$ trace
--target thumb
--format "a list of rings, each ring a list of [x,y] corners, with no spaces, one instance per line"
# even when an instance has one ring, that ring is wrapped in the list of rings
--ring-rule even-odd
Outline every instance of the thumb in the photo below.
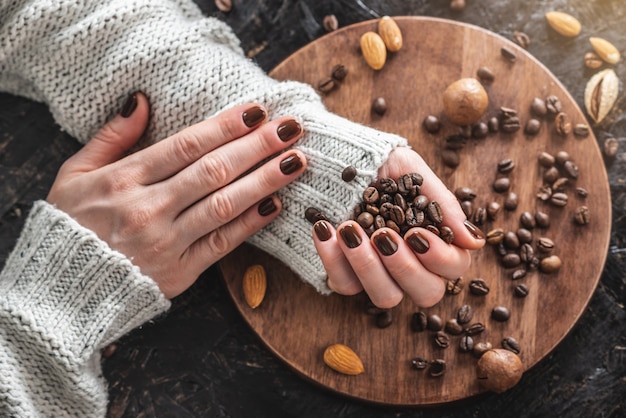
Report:
[[[89,172],[112,163],[123,157],[126,153],[141,137],[147,126],[149,114],[149,106],[147,98],[142,93],[133,93],[128,97],[119,114],[104,125],[84,147],[72,156],[65,168],[72,172]]]

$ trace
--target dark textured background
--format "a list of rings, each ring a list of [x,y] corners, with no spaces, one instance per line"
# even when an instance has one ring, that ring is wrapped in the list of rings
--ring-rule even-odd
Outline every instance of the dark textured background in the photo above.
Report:
[[[265,349],[235,309],[214,266],[187,293],[176,299],[168,315],[131,333],[118,342],[116,351],[103,365],[110,384],[111,417],[351,417],[626,417],[626,291],[626,153],[626,97],[622,91],[612,114],[599,126],[593,127],[601,146],[608,135],[620,138],[620,153],[607,163],[613,202],[613,224],[610,249],[601,282],[584,314],[567,338],[545,359],[526,373],[518,386],[501,395],[489,395],[434,409],[409,409],[383,408],[339,397],[299,377]],[[582,108],[583,89],[591,73],[582,65],[582,57],[589,49],[588,36],[602,36],[626,53],[626,3],[622,0],[540,0],[486,1],[470,0],[462,13],[451,13],[448,0],[235,0],[231,13],[221,13],[211,0],[196,0],[205,14],[227,21],[237,33],[247,54],[268,71],[303,45],[325,34],[322,24],[323,16],[335,14],[341,26],[386,15],[422,15],[453,19],[484,27],[509,39],[515,30],[527,32],[533,41],[528,50],[545,64],[569,90]],[[0,93],[0,265],[14,244],[32,200],[44,198],[62,161],[78,149],[77,143],[57,128],[44,105]],[[583,26],[583,33],[575,39],[565,39],[547,28],[543,14],[554,9],[577,15]],[[626,65],[622,61],[614,68],[621,80],[626,80]]]

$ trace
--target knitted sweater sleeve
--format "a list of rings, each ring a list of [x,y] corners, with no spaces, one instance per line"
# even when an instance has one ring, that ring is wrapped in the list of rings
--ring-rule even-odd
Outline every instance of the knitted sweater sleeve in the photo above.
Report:
[[[0,275],[0,417],[16,417],[105,416],[107,406],[106,383],[101,374],[99,350],[129,331],[168,309],[169,303],[153,280],[145,276],[121,254],[112,250],[92,232],[82,227],[67,215],[43,201],[35,203],[19,240]]]
[[[365,187],[375,178],[378,169],[395,147],[407,145],[405,139],[357,124],[329,113],[312,87],[296,82],[278,82],[270,78],[255,64],[244,56],[231,29],[217,19],[204,17],[191,0],[61,0],[53,2],[17,1],[0,0],[0,89],[47,103],[59,126],[84,143],[118,110],[129,93],[142,90],[149,98],[153,114],[143,145],[162,139],[225,108],[249,101],[261,102],[269,109],[270,117],[293,115],[301,120],[306,134],[295,146],[304,152],[308,160],[308,168],[302,176],[278,193],[284,208],[278,218],[249,241],[282,261],[322,293],[328,293],[323,266],[315,250],[311,236],[311,225],[303,218],[306,207],[315,206],[336,223],[347,219]],[[341,180],[341,172],[348,164],[356,167],[359,173],[354,181],[346,183]]]

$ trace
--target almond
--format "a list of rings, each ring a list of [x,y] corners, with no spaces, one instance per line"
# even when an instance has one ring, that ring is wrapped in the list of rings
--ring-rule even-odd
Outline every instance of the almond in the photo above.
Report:
[[[613,44],[606,40],[598,37],[591,37],[589,40],[596,54],[606,62],[610,64],[615,64],[620,61],[621,56],[619,51]]]
[[[352,349],[345,345],[341,344],[334,344],[327,347],[324,352],[323,359],[327,366],[340,373],[350,375],[357,375],[364,372],[364,367],[359,357]]]
[[[369,66],[375,70],[381,70],[386,61],[386,46],[381,36],[374,32],[370,31],[363,34],[360,40],[360,44],[363,56]]]
[[[616,101],[619,91],[619,80],[613,69],[607,69],[597,73],[591,77],[585,88],[584,97],[584,103],[590,117],[598,124],[606,117]]]
[[[243,291],[245,299],[249,306],[253,309],[257,308],[263,300],[266,292],[267,284],[266,273],[264,267],[257,264],[249,267],[246,271],[243,278]]]
[[[403,40],[401,31],[395,20],[388,16],[385,16],[380,19],[378,27],[378,32],[382,39],[388,51],[392,52],[396,52],[400,50],[403,44]]]
[[[564,36],[569,37],[575,37],[580,33],[581,29],[581,25],[579,21],[574,17],[566,13],[553,11],[554,12],[547,12],[545,16],[549,24],[555,31]]]

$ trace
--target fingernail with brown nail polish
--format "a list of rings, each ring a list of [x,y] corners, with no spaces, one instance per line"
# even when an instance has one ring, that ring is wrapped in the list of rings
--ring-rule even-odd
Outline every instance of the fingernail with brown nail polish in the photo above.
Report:
[[[129,96],[122,107],[120,114],[123,118],[127,118],[130,117],[137,107],[138,104],[137,97],[136,93],[134,93],[130,95]]]
[[[389,256],[393,254],[397,251],[398,247],[397,243],[394,240],[390,233],[384,231],[374,236],[374,242],[379,251],[385,256]]]
[[[242,113],[242,117],[244,124],[248,127],[253,127],[261,123],[266,117],[267,113],[262,107],[258,106],[253,106]]]
[[[329,240],[332,236],[331,229],[330,231],[329,225],[327,222],[322,220],[315,223],[314,228],[315,233],[319,240],[323,242]]]
[[[291,119],[282,123],[277,129],[277,133],[282,142],[287,142],[299,135],[302,131],[302,126],[296,121]]]
[[[340,229],[340,234],[345,244],[350,248],[356,248],[361,244],[362,240],[354,226],[349,224]]]
[[[299,155],[294,153],[284,159],[280,163],[280,169],[283,174],[288,175],[293,173],[299,170],[303,165]]]
[[[418,230],[405,237],[405,240],[414,251],[420,254],[424,254],[429,250],[430,246],[428,241]]]
[[[277,207],[273,199],[274,198],[268,197],[259,204],[258,209],[258,213],[262,216],[267,216],[271,214],[277,210]]]
[[[481,230],[469,221],[467,220],[463,222],[466,228],[475,239],[481,240],[485,239],[485,235],[482,230]]]

